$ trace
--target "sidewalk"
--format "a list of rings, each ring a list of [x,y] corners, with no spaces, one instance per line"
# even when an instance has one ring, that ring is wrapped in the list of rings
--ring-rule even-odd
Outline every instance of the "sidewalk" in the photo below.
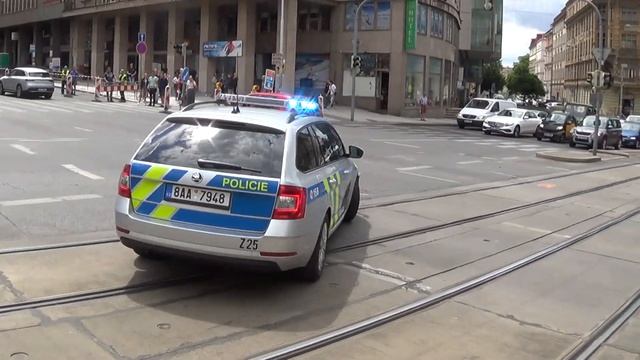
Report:
[[[426,121],[422,121],[418,118],[410,118],[378,113],[362,109],[355,109],[354,120],[355,123],[379,123],[402,124],[407,124],[429,126],[457,126],[457,123],[455,119],[436,118],[427,118]],[[333,108],[324,110],[325,117],[343,122],[350,122],[350,107],[344,106],[336,106]]]

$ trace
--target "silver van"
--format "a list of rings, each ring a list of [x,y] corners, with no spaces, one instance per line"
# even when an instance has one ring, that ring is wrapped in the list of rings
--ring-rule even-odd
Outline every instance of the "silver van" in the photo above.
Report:
[[[480,98],[474,98],[458,113],[457,118],[458,127],[462,129],[468,126],[481,127],[486,118],[494,115],[503,110],[507,109],[518,108],[515,102],[507,100]]]

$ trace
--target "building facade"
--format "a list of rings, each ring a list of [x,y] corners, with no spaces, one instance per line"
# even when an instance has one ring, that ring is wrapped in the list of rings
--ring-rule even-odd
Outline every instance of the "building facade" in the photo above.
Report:
[[[537,76],[539,80],[544,82],[545,58],[545,44],[544,40],[545,34],[541,33],[531,40],[529,48],[529,72]]]
[[[356,80],[357,107],[394,114],[409,114],[416,111],[416,99],[426,92],[431,98],[435,109],[444,109],[456,102],[460,66],[459,47],[461,20],[458,0],[372,0],[362,7],[359,19],[355,20],[355,6],[353,2],[326,0],[51,0],[0,0],[0,52],[10,52],[13,65],[33,64],[47,67],[52,64],[75,66],[83,74],[101,77],[107,67],[116,71],[133,65],[141,74],[164,70],[170,74],[185,65],[196,71],[201,91],[212,91],[214,75],[218,78],[236,73],[238,77],[238,91],[246,94],[254,83],[260,83],[266,69],[276,69],[282,75],[282,91],[315,95],[322,91],[327,80],[334,80],[338,87],[337,103],[347,104],[351,86],[350,67],[353,29],[356,23],[359,28],[359,52],[362,57],[362,66]],[[283,65],[271,62],[273,53],[282,53]],[[147,47],[143,55],[138,55],[137,43],[143,39]],[[186,42],[189,46],[183,55],[175,48]]]
[[[603,66],[604,70],[611,73],[614,78],[614,85],[611,89],[604,91],[604,99],[602,109],[603,113],[609,115],[617,115],[621,112],[628,113],[639,112],[635,102],[640,101],[640,50],[637,46],[640,42],[640,5],[637,0],[593,0],[601,12],[603,17],[604,35],[603,46],[611,49],[611,53]],[[598,46],[598,21],[597,16],[593,8],[578,0],[569,0],[566,5],[566,44],[567,48],[565,82],[565,93],[569,100],[584,103],[590,103],[592,90],[590,85],[586,82],[587,73],[597,69],[597,64],[592,54],[592,49]]]
[[[565,26],[566,9],[562,9],[559,15],[555,16],[552,26],[552,50],[551,54],[552,58],[551,81],[550,98],[553,98],[558,101],[564,101],[567,97],[564,88],[565,73],[566,39],[566,24]]]
[[[542,80],[547,100],[553,97],[552,91],[553,71],[553,35],[552,28],[543,35],[542,42],[542,50],[543,54],[542,58],[543,66],[543,77],[540,79]]]

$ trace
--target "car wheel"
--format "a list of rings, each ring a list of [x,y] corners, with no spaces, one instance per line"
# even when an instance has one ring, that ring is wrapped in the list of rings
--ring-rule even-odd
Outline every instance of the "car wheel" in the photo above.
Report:
[[[133,248],[133,251],[140,257],[145,259],[154,260],[162,260],[167,258],[167,256],[154,251],[149,249],[137,248]]]
[[[1,81],[0,83],[0,95],[4,95],[5,93],[2,83]]]
[[[484,133],[486,135],[491,135],[491,131],[487,130],[485,130]]]
[[[538,136],[536,137],[538,141],[542,141],[542,137]]]
[[[576,144],[573,140],[572,138],[569,143],[569,146],[573,148],[577,147],[576,146]]]
[[[606,150],[608,146],[607,141],[606,135],[604,138],[603,136],[603,139],[599,148],[605,150]]]
[[[349,205],[344,217],[344,221],[350,222],[356,217],[359,207],[360,200],[359,181],[358,177],[355,182],[354,187]]]
[[[458,122],[458,125],[460,129],[464,129],[465,128],[465,124],[462,122]]]
[[[513,133],[513,137],[517,138],[520,137],[520,128],[518,124],[514,129]]]
[[[620,138],[616,144],[615,143],[614,149],[616,150],[620,150],[621,146],[621,142]]]
[[[299,271],[299,278],[305,281],[314,282],[318,280],[322,273],[324,266],[328,238],[329,216],[327,215],[323,223],[313,252],[306,266]]]
[[[640,140],[636,140],[635,147],[636,149],[640,149]]]
[[[44,95],[44,98],[47,99],[51,99],[53,94],[48,94]]]
[[[21,98],[23,94],[22,95],[22,90],[21,85],[17,85],[16,90],[16,96],[17,98]]]

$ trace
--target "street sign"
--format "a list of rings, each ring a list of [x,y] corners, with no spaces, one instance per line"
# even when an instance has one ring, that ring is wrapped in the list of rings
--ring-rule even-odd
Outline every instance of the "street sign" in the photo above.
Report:
[[[263,84],[263,89],[264,89],[272,91],[274,90],[274,84],[276,75],[275,71],[270,69],[266,69]]]
[[[138,42],[136,46],[136,51],[138,55],[142,55],[146,53],[147,51],[147,45],[146,43],[141,41],[142,42]]]
[[[271,59],[272,64],[276,66],[280,66],[284,65],[285,59],[284,60],[284,55],[279,53],[272,53],[272,61]]]
[[[602,66],[609,56],[611,52],[611,48],[592,48],[592,53],[599,65]]]
[[[138,42],[146,42],[146,32],[139,32],[138,35]]]
[[[30,53],[34,53],[36,52],[36,48],[35,44],[30,44],[29,47],[29,51]]]

